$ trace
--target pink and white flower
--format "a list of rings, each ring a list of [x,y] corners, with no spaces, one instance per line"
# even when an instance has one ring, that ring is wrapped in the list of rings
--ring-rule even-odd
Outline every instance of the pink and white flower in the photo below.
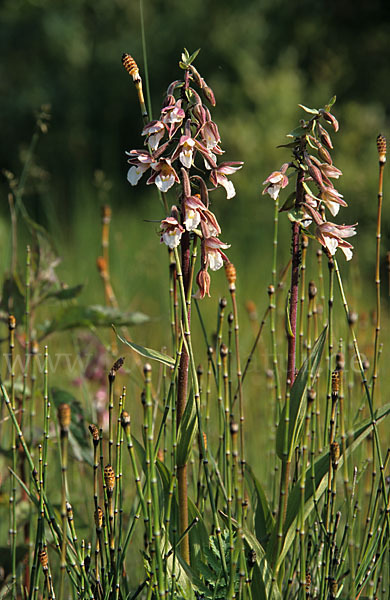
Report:
[[[201,127],[200,134],[202,139],[208,150],[213,150],[218,145],[221,140],[217,125],[213,121],[209,120]]]
[[[329,186],[322,186],[319,196],[322,201],[328,209],[333,216],[337,215],[341,206],[347,206],[347,203],[343,200],[343,196],[333,187]]]
[[[163,122],[158,120],[154,120],[149,123],[143,128],[142,135],[147,136],[145,143],[150,145],[150,147],[154,152],[158,147],[159,143],[164,136],[165,132],[165,126]]]
[[[160,239],[161,243],[165,243],[170,249],[176,248],[180,243],[181,237],[185,230],[180,224],[176,218],[172,216],[170,216],[161,221],[161,237]]]
[[[344,239],[356,235],[355,225],[339,225],[329,222],[325,222],[317,224],[316,233],[316,238],[322,245],[328,249],[329,252],[333,257],[338,247],[342,250],[345,255],[347,261],[351,260],[353,253],[352,254],[353,246]]]
[[[226,249],[230,247],[230,245],[224,243],[214,236],[209,238],[205,238],[202,242],[202,250],[205,256],[208,265],[212,271],[216,271],[222,267],[224,261],[228,261],[228,257],[222,252],[222,249]]]
[[[190,196],[183,199],[184,214],[184,218],[183,222],[187,231],[191,231],[197,228],[201,220],[201,211],[206,208],[203,203],[198,197],[194,196]]]
[[[174,168],[172,167],[170,159],[161,158],[158,162],[151,164],[152,169],[155,171],[149,178],[147,182],[148,185],[154,183],[161,192],[166,192],[173,186],[175,182],[180,184],[180,180]]]
[[[161,111],[161,121],[169,126],[169,137],[172,137],[173,134],[182,123],[185,117],[185,111],[181,108],[182,102],[181,98],[174,103],[164,107]]]
[[[227,195],[227,199],[233,198],[236,194],[234,186],[232,182],[227,179],[226,175],[234,173],[242,167],[243,163],[244,162],[238,161],[234,162],[224,162],[212,170],[210,176],[210,180],[216,188],[219,184],[220,185],[225,188]]]
[[[273,200],[276,200],[279,194],[280,190],[285,188],[289,182],[288,178],[285,174],[289,165],[288,163],[284,163],[279,171],[275,171],[271,173],[268,177],[262,184],[267,186],[262,193],[263,195],[267,193],[270,195]]]
[[[133,150],[125,153],[131,158],[127,161],[133,165],[128,171],[127,175],[127,179],[131,185],[135,186],[138,182],[144,173],[151,167],[154,162],[154,158],[147,152],[142,150]]]

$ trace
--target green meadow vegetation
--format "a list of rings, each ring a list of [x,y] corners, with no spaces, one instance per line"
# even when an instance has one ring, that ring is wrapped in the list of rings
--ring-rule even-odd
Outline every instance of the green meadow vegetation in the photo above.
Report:
[[[3,3],[0,14],[7,25],[2,40],[9,66],[2,65],[11,93],[1,99],[3,119],[1,239],[0,598],[193,600],[388,599],[390,587],[390,521],[389,376],[390,218],[386,164],[386,21],[376,4],[347,15],[300,1],[303,19],[281,2],[217,4],[210,12],[197,0],[184,8],[176,2],[151,4],[76,0],[72,6],[33,0]],[[350,33],[350,25],[366,15],[360,37]]]

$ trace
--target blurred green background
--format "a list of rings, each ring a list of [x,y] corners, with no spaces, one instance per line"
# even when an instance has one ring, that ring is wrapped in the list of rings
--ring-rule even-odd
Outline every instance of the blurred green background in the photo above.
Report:
[[[168,83],[181,75],[177,64],[184,46],[191,51],[202,47],[195,65],[215,92],[217,104],[212,116],[219,125],[227,160],[245,160],[245,168],[233,177],[238,197],[227,201],[223,191],[216,191],[214,209],[223,229],[222,240],[233,244],[228,256],[236,264],[248,296],[259,295],[259,282],[267,284],[271,273],[265,262],[272,250],[270,239],[273,215],[272,200],[261,195],[262,181],[288,158],[288,150],[276,148],[304,114],[296,105],[323,106],[334,93],[338,96],[334,111],[341,124],[340,132],[334,136],[335,163],[345,174],[337,184],[350,206],[337,216],[337,223],[359,222],[354,269],[372,278],[375,250],[377,171],[376,135],[389,132],[390,3],[358,0],[352,7],[344,3],[301,0],[293,3],[280,0],[214,2],[167,0],[143,3],[153,111],[156,117]],[[18,175],[34,125],[34,113],[43,102],[51,104],[52,117],[48,135],[39,140],[32,177],[27,183],[25,202],[31,215],[51,231],[64,258],[62,273],[72,283],[92,281],[99,247],[100,204],[107,201],[113,207],[113,274],[117,276],[122,303],[143,296],[143,287],[164,262],[154,225],[143,220],[163,217],[154,189],[143,181],[134,189],[127,183],[125,150],[142,147],[140,132],[142,124],[134,86],[120,63],[123,51],[135,56],[144,78],[139,2],[124,0],[3,0],[0,10],[1,35],[0,110],[2,140],[0,166]],[[383,251],[390,249],[390,215],[386,173],[383,224]],[[3,231],[8,228],[7,183],[1,179]],[[97,182],[97,169],[110,183],[105,193]],[[84,293],[95,298],[96,291],[92,285]],[[287,260],[289,246],[280,249]]]

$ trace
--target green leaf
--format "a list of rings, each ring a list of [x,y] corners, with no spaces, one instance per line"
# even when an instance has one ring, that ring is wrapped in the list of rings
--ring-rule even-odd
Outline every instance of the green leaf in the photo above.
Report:
[[[164,364],[169,367],[174,367],[176,362],[173,358],[168,355],[159,352],[153,349],[148,348],[131,342],[117,333],[114,325],[113,328],[119,340],[123,343],[127,345],[133,350],[146,358],[151,360],[155,360]]]
[[[57,290],[50,292],[41,299],[40,298],[39,303],[44,301],[49,298],[55,298],[59,300],[69,300],[74,298],[78,296],[81,292],[83,288],[83,284],[80,284],[73,287],[64,288],[59,290]]]
[[[316,115],[320,114],[318,110],[313,108],[309,108],[305,106],[302,104],[298,104],[298,106],[308,113]]]
[[[274,519],[272,515],[272,511],[267,500],[265,493],[259,481],[255,476],[252,469],[249,464],[246,464],[245,471],[245,475],[249,477],[253,483],[257,499],[257,503],[255,515],[255,528],[256,536],[261,545],[265,548],[270,535],[275,523]]]
[[[308,131],[306,127],[299,126],[291,131],[292,132],[288,133],[286,137],[298,138],[303,136],[307,134]]]
[[[328,483],[329,459],[329,450],[327,449],[315,460],[314,467],[314,487],[312,479],[311,466],[307,468],[305,487],[305,500],[304,517],[306,520],[314,508],[314,491],[318,502],[325,491]],[[293,487],[289,495],[286,514],[283,537],[284,543],[280,554],[277,558],[276,569],[280,566],[285,558],[288,551],[295,539],[296,535],[296,521],[299,515],[300,497],[301,492],[300,487],[300,483],[298,480]],[[348,458],[354,451],[372,431],[372,420],[369,418],[359,424],[348,437],[345,454]],[[390,402],[382,407],[375,411],[374,418],[378,425],[390,412]],[[338,469],[342,466],[344,459],[343,453],[338,461]],[[267,554],[272,556],[272,548],[267,548]],[[273,535],[273,541],[276,543],[275,529]],[[341,448],[341,438],[338,441]]]
[[[192,64],[198,55],[201,49],[202,48],[198,48],[198,49],[194,51],[194,52],[189,58],[187,62],[188,65]]]
[[[244,526],[241,530],[244,538],[250,549],[254,550],[256,554],[256,562],[260,572],[260,576],[264,586],[266,600],[282,600],[281,594],[276,583],[273,579],[274,578],[272,569],[266,557],[266,553],[263,547],[253,534],[247,529]],[[229,517],[220,511],[219,512],[227,525]],[[232,524],[237,530],[238,524],[235,519],[231,519]]]
[[[39,339],[41,339],[56,331],[63,331],[82,327],[86,328],[93,327],[111,327],[113,323],[118,326],[141,324],[148,321],[148,317],[142,313],[137,312],[133,313],[125,313],[113,308],[97,305],[84,306],[76,305],[62,308],[58,311],[53,320],[43,325],[43,330]]]
[[[324,108],[326,112],[329,112],[335,103],[337,98],[335,94],[329,101]]]
[[[4,313],[4,318],[7,319],[9,314],[11,314],[15,317],[17,325],[22,324],[23,322],[25,311],[25,300],[23,287],[19,277],[16,275],[10,275],[5,277],[2,290],[0,308],[1,312]]]
[[[298,442],[305,414],[306,402],[305,391],[310,371],[310,378],[314,379],[320,362],[326,338],[327,330],[326,326],[315,343],[309,357],[304,362],[296,377],[290,393],[290,403],[288,429],[288,440],[287,450],[290,456]],[[285,436],[285,430],[286,424],[285,420],[286,412],[286,406],[283,407],[276,435],[276,450],[280,459],[283,459],[283,452]]]
[[[63,403],[69,404],[71,408],[71,423],[69,431],[69,444],[76,459],[81,462],[86,462],[92,466],[93,464],[93,454],[90,445],[90,437],[86,429],[83,410],[81,403],[69,392],[60,388],[52,387],[50,390],[50,397],[56,408]]]
[[[180,422],[177,437],[177,451],[176,460],[178,467],[183,466],[187,463],[190,453],[191,453],[193,441],[197,430],[197,425],[196,410],[194,394],[191,392],[187,401],[182,418]]]
[[[282,206],[279,210],[279,212],[282,212],[290,210],[294,207],[296,195],[296,192],[294,191],[289,194],[289,195]]]

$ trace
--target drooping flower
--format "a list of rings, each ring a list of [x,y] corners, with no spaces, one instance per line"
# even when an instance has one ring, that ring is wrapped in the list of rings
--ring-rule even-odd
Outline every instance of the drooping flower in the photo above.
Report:
[[[201,211],[206,208],[202,202],[198,197],[194,196],[184,197],[182,204],[184,211],[183,222],[187,231],[191,231],[197,228],[201,220]]]
[[[135,186],[141,178],[144,173],[151,167],[154,162],[154,158],[147,152],[142,150],[133,150],[125,153],[131,158],[127,161],[133,165],[128,171],[127,175],[127,179],[131,185]]]
[[[170,159],[162,158],[158,162],[152,163],[151,166],[154,172],[149,178],[147,182],[148,185],[154,183],[161,192],[165,192],[173,186],[175,182],[180,184],[180,180],[174,168],[172,167]]]
[[[200,131],[201,137],[208,150],[213,150],[218,145],[221,140],[217,125],[213,121],[209,120],[204,123]]]
[[[289,182],[288,178],[285,174],[290,163],[284,163],[279,171],[275,171],[271,173],[268,177],[263,183],[263,185],[266,185],[262,193],[263,195],[268,193],[274,201],[278,197],[280,190],[285,188]]]
[[[228,257],[222,252],[222,249],[226,249],[230,247],[230,245],[224,243],[215,237],[210,237],[202,240],[202,250],[206,258],[207,264],[212,271],[216,271],[222,267],[224,261],[228,261]]]
[[[198,285],[198,289],[194,296],[197,299],[203,299],[207,294],[210,298],[210,291],[209,293],[210,287],[211,279],[209,274],[206,268],[201,268],[196,277],[196,281]]]
[[[171,249],[177,247],[180,243],[181,237],[185,230],[180,224],[176,218],[172,216],[169,216],[161,221],[161,234],[160,241],[164,243]]]
[[[227,199],[233,198],[236,194],[234,186],[232,182],[227,179],[226,175],[234,173],[242,167],[243,162],[239,161],[233,162],[224,162],[212,169],[210,176],[210,180],[216,188],[219,184],[220,185],[225,188],[227,195]]]
[[[145,143],[149,144],[150,148],[154,151],[158,148],[159,143],[164,136],[165,132],[165,126],[163,122],[158,120],[154,120],[149,123],[143,128],[142,135],[147,137]]]
[[[323,222],[316,225],[316,238],[322,245],[328,249],[329,252],[333,257],[338,247],[342,250],[345,255],[347,261],[351,260],[353,247],[350,243],[344,239],[356,235],[355,225],[339,225],[329,222]]]
[[[332,216],[336,216],[339,212],[340,206],[347,206],[347,203],[343,199],[342,194],[337,191],[334,187],[330,186],[322,186],[319,196],[332,215]]]

